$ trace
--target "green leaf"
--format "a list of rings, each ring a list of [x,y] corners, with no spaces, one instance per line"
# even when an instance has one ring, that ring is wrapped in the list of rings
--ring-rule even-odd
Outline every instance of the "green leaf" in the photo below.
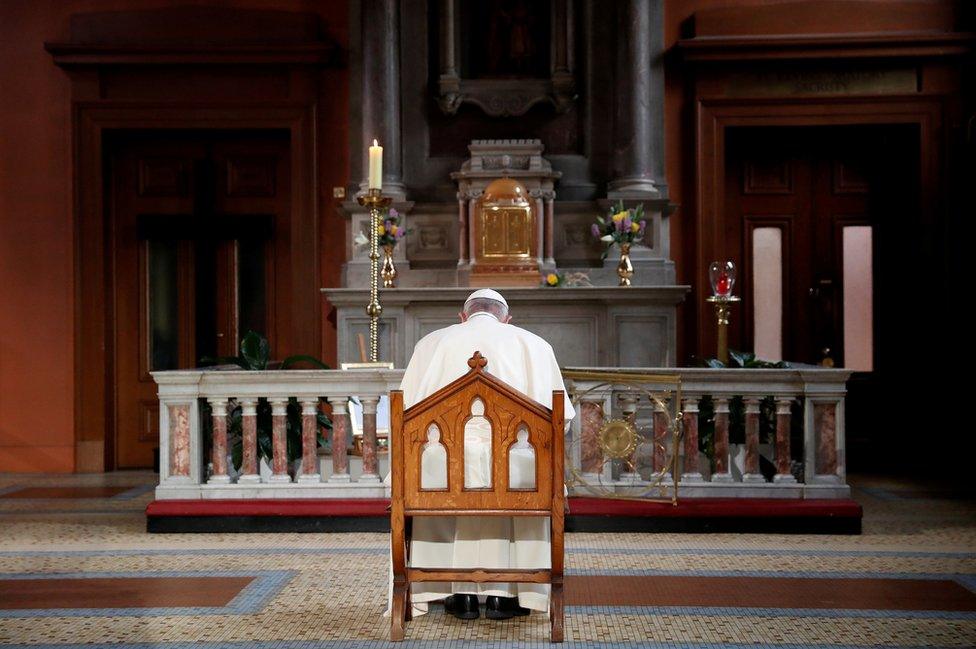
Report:
[[[741,368],[749,367],[755,360],[755,355],[752,353],[739,351],[730,349],[729,352],[730,359],[735,361],[735,365]]]
[[[602,226],[604,226],[607,224],[606,223],[605,219],[600,216],[597,216],[596,218],[598,223]]]
[[[722,369],[726,367],[726,366],[723,362],[716,358],[712,358],[708,359],[705,359],[704,364],[708,367],[718,369]]]
[[[294,364],[303,362],[311,364],[326,370],[331,369],[329,366],[313,356],[307,355],[294,355],[288,357],[281,362],[281,369],[287,369]]]
[[[257,370],[266,370],[270,355],[270,348],[267,339],[263,336],[251,330],[249,330],[242,339],[241,344],[241,355],[248,366],[244,369]]]
[[[329,417],[323,413],[317,412],[316,416],[317,422],[319,427],[328,430],[332,430],[332,423]],[[321,435],[321,431],[319,434]]]

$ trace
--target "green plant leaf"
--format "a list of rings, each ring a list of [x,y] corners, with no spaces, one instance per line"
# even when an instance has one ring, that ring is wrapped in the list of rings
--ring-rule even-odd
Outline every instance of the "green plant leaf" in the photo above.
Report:
[[[267,339],[263,336],[251,330],[249,330],[242,339],[241,344],[241,355],[248,366],[244,369],[257,370],[262,370],[266,369],[270,356],[270,348]]]
[[[749,367],[747,366],[756,359],[753,353],[739,351],[730,349],[729,352],[730,361],[734,361],[734,366],[741,368]]]
[[[287,369],[292,365],[298,363],[305,362],[326,370],[331,369],[329,366],[313,356],[307,355],[294,355],[288,357],[281,362],[281,369]]]

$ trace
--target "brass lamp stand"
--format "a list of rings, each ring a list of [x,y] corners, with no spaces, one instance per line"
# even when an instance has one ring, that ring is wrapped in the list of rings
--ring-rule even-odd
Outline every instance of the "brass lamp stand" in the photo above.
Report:
[[[729,317],[731,310],[731,305],[740,301],[740,298],[732,295],[713,295],[706,298],[706,301],[715,304],[718,328],[717,357],[724,365],[729,366],[728,334]]]
[[[370,188],[367,193],[358,198],[359,204],[370,209],[370,301],[366,308],[366,313],[370,318],[369,341],[369,363],[378,363],[378,328],[379,320],[382,310],[378,294],[379,274],[378,259],[379,261],[378,232],[380,220],[380,210],[389,206],[392,202],[392,198],[383,196],[380,189]]]

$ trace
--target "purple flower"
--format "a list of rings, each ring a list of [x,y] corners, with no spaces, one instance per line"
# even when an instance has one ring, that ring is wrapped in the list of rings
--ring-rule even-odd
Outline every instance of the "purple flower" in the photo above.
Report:
[[[405,236],[406,232],[403,228],[398,228],[395,237],[398,240]]]
[[[601,235],[600,229],[598,225],[599,224],[593,223],[591,227],[591,231],[594,237],[599,238]]]
[[[390,220],[386,220],[384,223],[385,228],[388,233],[391,229],[393,224]]]
[[[623,222],[622,230],[625,232],[630,232],[632,228],[632,219],[628,216],[623,219],[622,224]]]
[[[389,217],[393,219],[398,219],[399,215],[398,211],[394,208],[390,208],[388,213]]]

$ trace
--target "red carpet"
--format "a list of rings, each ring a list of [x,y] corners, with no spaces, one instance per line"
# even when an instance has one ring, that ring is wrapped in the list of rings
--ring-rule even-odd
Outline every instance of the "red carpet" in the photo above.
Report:
[[[681,499],[676,507],[668,503],[624,499],[579,497],[570,499],[570,516],[680,518],[722,518],[833,517],[860,518],[862,514],[861,506],[849,499],[797,500],[785,499]],[[147,505],[146,513],[148,517],[187,516],[271,516],[296,517],[388,517],[388,499],[311,499],[209,500],[156,500]]]

